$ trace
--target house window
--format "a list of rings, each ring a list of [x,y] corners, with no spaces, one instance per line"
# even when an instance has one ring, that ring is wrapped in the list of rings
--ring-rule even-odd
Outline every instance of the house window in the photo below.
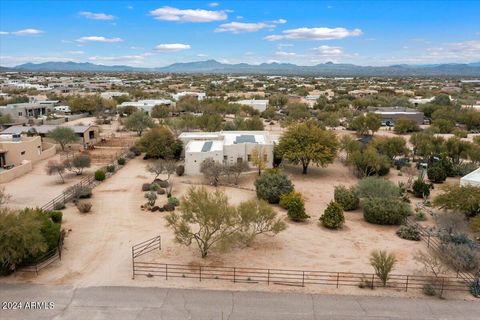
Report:
[[[89,139],[94,139],[95,137],[95,132],[93,131],[89,131]]]
[[[225,161],[229,158],[225,155],[224,154],[223,158]]]
[[[248,162],[251,162],[251,154],[248,154],[247,157]]]
[[[21,155],[25,155],[25,153],[27,152],[23,151],[22,150]]]
[[[242,163],[243,162],[243,158],[239,157],[237,157],[237,163]]]
[[[22,116],[22,112],[18,112],[18,116]]]

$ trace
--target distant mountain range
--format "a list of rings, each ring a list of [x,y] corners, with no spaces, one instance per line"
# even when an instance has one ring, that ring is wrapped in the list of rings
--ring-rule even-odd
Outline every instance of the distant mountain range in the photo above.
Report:
[[[34,72],[39,71],[74,72],[148,72],[171,73],[194,73],[217,74],[251,74],[274,75],[300,75],[323,76],[438,76],[480,77],[480,62],[464,64],[453,64],[409,65],[373,66],[360,66],[352,64],[338,64],[330,62],[309,66],[303,66],[287,63],[265,63],[254,65],[245,63],[235,64],[226,64],[213,60],[182,63],[175,63],[166,67],[150,68],[141,68],[123,65],[108,66],[89,63],[65,62],[26,63],[12,68],[0,67],[0,71],[29,71]]]

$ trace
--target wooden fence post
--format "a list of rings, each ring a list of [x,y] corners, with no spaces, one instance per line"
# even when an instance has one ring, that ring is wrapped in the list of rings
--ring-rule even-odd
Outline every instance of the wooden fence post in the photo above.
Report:
[[[134,249],[132,246],[132,279],[135,279],[135,268],[134,253]]]
[[[338,272],[337,271],[337,276],[336,287],[339,288],[339,277],[340,273]]]
[[[202,279],[202,266],[199,266],[199,280],[201,283]]]
[[[270,279],[270,269],[268,269],[267,272],[268,272],[267,275],[267,285],[269,285]]]
[[[375,274],[372,274],[371,287],[372,291],[374,288],[374,280]]]
[[[165,264],[165,275],[167,281],[168,279],[168,264]]]
[[[406,286],[405,290],[407,293],[408,289],[409,277],[407,274],[406,282]]]
[[[234,266],[233,271],[233,281],[235,284],[236,280],[236,269]]]
[[[302,287],[304,287],[305,275],[305,271],[302,271]]]
[[[440,297],[441,299],[443,295],[444,287],[445,277],[442,277],[441,289],[440,293]]]

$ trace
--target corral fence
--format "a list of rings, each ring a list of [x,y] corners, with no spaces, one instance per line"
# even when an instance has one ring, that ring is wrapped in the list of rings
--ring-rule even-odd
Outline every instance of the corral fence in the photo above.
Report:
[[[47,267],[56,261],[61,259],[62,254],[63,244],[64,233],[61,233],[59,241],[57,246],[40,257],[31,262],[27,264],[18,266],[15,270],[15,272],[26,273],[31,272],[29,273],[34,273],[38,276],[39,271]]]
[[[57,203],[64,204],[73,199],[74,194],[76,189],[80,187],[91,187],[96,181],[93,176],[89,175],[84,177],[76,184],[70,187],[65,190],[59,195],[54,198],[42,206],[41,209],[47,211],[53,210],[55,206]]]
[[[233,283],[279,285],[298,287],[305,287],[311,285],[319,285],[332,286],[337,288],[347,286],[373,289],[379,287],[405,291],[412,290],[422,290],[426,285],[430,286],[441,295],[445,291],[468,291],[467,286],[458,277],[436,277],[417,275],[410,275],[392,274],[384,285],[380,278],[373,273],[337,272],[303,270],[236,267],[194,265],[140,261],[138,258],[152,251],[161,249],[161,243],[160,236],[139,243],[132,247],[132,279],[136,276],[145,276],[149,278],[172,279],[176,278],[195,279],[201,282],[207,280],[229,281]]]

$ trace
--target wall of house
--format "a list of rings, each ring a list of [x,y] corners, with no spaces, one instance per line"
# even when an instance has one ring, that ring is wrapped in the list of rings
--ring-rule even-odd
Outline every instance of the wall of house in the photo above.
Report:
[[[273,144],[260,145],[255,143],[242,143],[238,144],[226,145],[224,147],[224,153],[227,157],[227,163],[232,164],[236,163],[238,158],[242,158],[244,162],[248,162],[248,163],[251,168],[255,167],[251,161],[248,161],[249,155],[251,156],[256,148],[261,147],[261,152],[267,155],[267,162],[266,164],[267,168],[271,168],[273,165]]]
[[[33,166],[31,161],[26,161],[26,159],[23,163],[8,170],[4,170],[0,171],[0,183],[5,183],[10,181],[21,176],[22,176],[32,170]]]
[[[222,163],[223,159],[223,151],[213,151],[209,152],[187,152],[185,155],[185,175],[201,175],[200,168],[201,164],[205,159],[211,158],[217,162]]]

